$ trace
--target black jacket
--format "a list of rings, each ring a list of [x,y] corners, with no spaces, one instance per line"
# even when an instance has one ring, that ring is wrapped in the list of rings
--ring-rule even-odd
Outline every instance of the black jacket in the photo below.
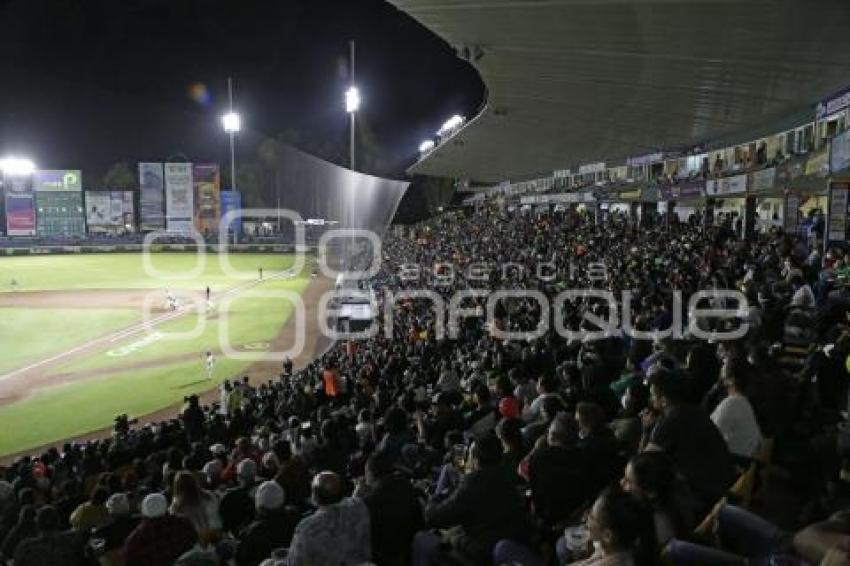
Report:
[[[396,566],[410,563],[410,551],[415,533],[423,527],[423,510],[416,491],[409,480],[398,474],[394,474],[379,479],[363,499],[369,511],[370,519],[372,551],[373,561],[379,566]]]
[[[531,489],[535,515],[546,525],[552,525],[571,516],[578,507],[594,499],[596,494],[592,490],[591,463],[587,452],[575,447],[545,446],[531,453],[529,461],[529,485]]]
[[[491,564],[493,547],[499,540],[506,539],[521,541],[525,540],[527,524],[521,498],[511,477],[502,466],[497,465],[479,470],[464,476],[456,491],[441,503],[429,503],[425,511],[426,526],[442,528],[463,526],[463,534],[452,541],[454,548],[477,564]]]
[[[296,526],[301,516],[294,507],[287,507],[275,512],[262,513],[257,520],[253,522],[242,531],[236,555],[236,566],[256,566],[271,555],[272,551],[279,548],[289,546]]]

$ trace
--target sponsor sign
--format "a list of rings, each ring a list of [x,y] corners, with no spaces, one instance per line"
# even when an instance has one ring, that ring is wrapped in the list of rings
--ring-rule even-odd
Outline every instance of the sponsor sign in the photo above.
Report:
[[[101,227],[109,226],[111,215],[111,192],[101,192],[85,191],[86,221],[90,229],[94,229],[94,231],[102,231],[97,228]]]
[[[769,168],[751,173],[751,178],[750,187],[752,191],[762,191],[770,189],[774,187],[776,179],[776,168]]]
[[[604,162],[599,162],[597,163],[593,163],[580,166],[578,172],[579,175],[592,174],[604,172],[606,167]]]
[[[171,232],[188,233],[192,231],[193,200],[192,181],[192,163],[165,163],[164,167],[165,175],[165,193],[167,230]]]
[[[795,194],[787,194],[785,197],[785,201],[783,209],[784,218],[783,219],[783,228],[786,233],[793,234],[797,233],[799,224],[799,209],[801,202],[800,196]]]
[[[664,159],[664,152],[656,152],[654,153],[646,154],[639,156],[627,158],[627,166],[644,166],[663,161]]]
[[[832,138],[830,146],[830,171],[833,173],[850,168],[850,129]]]
[[[825,177],[829,174],[829,149],[825,147],[810,156],[806,162],[804,170],[806,175]]]
[[[732,194],[745,193],[747,189],[747,175],[743,174],[715,180],[711,180],[706,183],[706,196],[718,196]]]
[[[202,234],[209,234],[217,231],[220,214],[220,173],[218,164],[195,164],[194,169],[194,195],[195,199],[194,220],[195,229]]]
[[[221,216],[224,217],[229,211],[241,210],[242,206],[241,199],[241,192],[230,190],[225,190],[220,193]],[[241,216],[237,216],[231,224],[230,231],[238,236],[242,234],[242,221]]]
[[[80,170],[36,170],[33,175],[33,183],[35,191],[82,191],[82,176]]]
[[[6,229],[8,236],[36,236],[36,217],[34,195],[31,175],[25,177],[13,177],[5,179],[5,197]]]
[[[829,183],[828,202],[827,229],[827,236],[824,241],[827,246],[831,243],[841,242],[845,242],[847,237],[848,195],[850,191],[850,183],[843,181],[834,181]]]
[[[165,228],[165,220],[163,203],[164,197],[163,168],[162,163],[139,163],[140,207],[140,229],[145,230],[160,230]]]
[[[828,98],[823,100],[817,104],[815,113],[818,120],[825,118],[842,110],[850,106],[850,89],[846,89]]]

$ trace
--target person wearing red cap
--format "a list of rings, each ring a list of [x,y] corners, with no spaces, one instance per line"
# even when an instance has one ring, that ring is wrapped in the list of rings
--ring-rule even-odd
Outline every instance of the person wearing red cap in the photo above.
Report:
[[[501,416],[506,419],[517,419],[520,415],[520,409],[518,400],[514,397],[510,396],[505,396],[499,402],[498,409]]]

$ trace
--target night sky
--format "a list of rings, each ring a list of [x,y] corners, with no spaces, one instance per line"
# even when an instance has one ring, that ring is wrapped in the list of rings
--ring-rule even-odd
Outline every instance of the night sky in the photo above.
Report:
[[[259,140],[293,128],[318,143],[346,141],[348,124],[342,101],[347,82],[348,39],[357,42],[356,79],[364,100],[361,113],[371,126],[396,177],[415,159],[417,145],[455,112],[472,117],[483,101],[483,87],[474,69],[456,58],[451,47],[383,0],[0,0],[0,154],[17,153],[31,156],[41,168],[81,168],[86,175],[100,175],[115,161],[164,160],[180,152],[193,161],[227,161],[227,144],[218,119],[226,104],[226,76],[233,75],[237,107],[247,130],[239,139],[239,154],[250,155]]]

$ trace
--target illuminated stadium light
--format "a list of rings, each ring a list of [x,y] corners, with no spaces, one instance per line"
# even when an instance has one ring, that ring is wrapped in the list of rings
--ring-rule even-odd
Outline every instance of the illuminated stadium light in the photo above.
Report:
[[[426,152],[432,149],[435,145],[434,141],[432,140],[424,140],[419,146],[419,151],[422,153]]]
[[[464,120],[462,116],[458,115],[454,115],[443,124],[436,134],[442,136],[458,127],[463,124]]]
[[[357,112],[359,108],[361,100],[360,98],[359,91],[356,86],[351,86],[345,93],[345,102],[346,112],[351,113]]]
[[[32,174],[35,169],[35,164],[30,159],[13,157],[11,156],[0,159],[0,171],[7,175],[24,176]]]
[[[235,133],[240,131],[241,125],[241,121],[240,116],[236,113],[231,111],[226,114],[222,116],[222,122],[225,132],[231,133]]]

